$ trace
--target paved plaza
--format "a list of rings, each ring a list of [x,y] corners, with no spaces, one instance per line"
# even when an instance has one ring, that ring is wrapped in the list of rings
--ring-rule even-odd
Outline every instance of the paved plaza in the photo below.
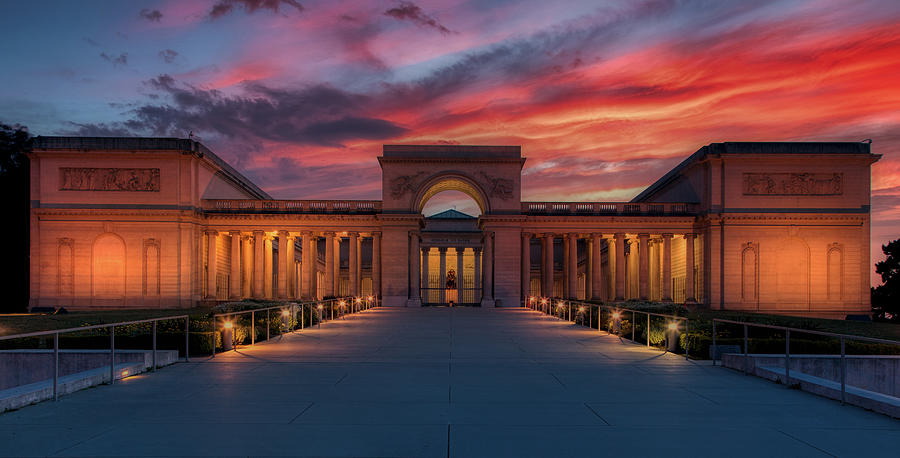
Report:
[[[101,386],[0,416],[0,456],[458,456],[896,456],[900,435],[900,421],[701,362],[691,362],[524,309],[422,308],[375,309],[263,344],[127,379],[112,386]]]

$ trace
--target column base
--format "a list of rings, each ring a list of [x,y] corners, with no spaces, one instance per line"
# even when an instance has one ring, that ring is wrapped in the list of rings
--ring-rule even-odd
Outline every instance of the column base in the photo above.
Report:
[[[422,307],[422,304],[420,299],[408,299],[406,303],[407,308],[408,307]]]
[[[495,307],[496,303],[497,302],[493,299],[482,299],[480,305],[482,307]]]

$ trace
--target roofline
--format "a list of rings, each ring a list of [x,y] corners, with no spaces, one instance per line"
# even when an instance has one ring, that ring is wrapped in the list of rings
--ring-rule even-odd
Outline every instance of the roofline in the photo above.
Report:
[[[681,175],[682,171],[695,163],[700,163],[707,155],[778,154],[857,154],[881,157],[871,153],[871,144],[863,142],[719,142],[706,145],[700,148],[632,199],[630,202],[640,202],[651,196],[657,191]],[[823,151],[828,146],[840,151]],[[743,147],[754,151],[738,151]],[[766,146],[771,150],[766,152]]]
[[[92,151],[103,150],[127,150],[147,152],[160,151],[166,151],[189,152],[201,158],[205,157],[219,168],[224,176],[234,182],[253,195],[256,199],[271,200],[272,196],[268,194],[201,143],[192,139],[185,139],[174,137],[92,137],[70,136],[38,136],[34,138],[33,150],[49,151],[56,150]]]

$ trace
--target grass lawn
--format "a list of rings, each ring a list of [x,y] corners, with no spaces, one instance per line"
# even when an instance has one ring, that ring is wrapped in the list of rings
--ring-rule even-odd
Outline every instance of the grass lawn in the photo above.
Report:
[[[72,312],[57,315],[41,314],[22,314],[0,315],[0,336],[33,332],[44,331],[118,322],[124,322],[178,315],[205,316],[210,312],[211,308],[194,308],[190,309],[153,309],[131,310],[90,311]]]

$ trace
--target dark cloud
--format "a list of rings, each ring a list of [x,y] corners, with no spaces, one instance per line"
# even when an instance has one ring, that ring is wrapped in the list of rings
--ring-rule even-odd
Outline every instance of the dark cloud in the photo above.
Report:
[[[173,63],[179,54],[175,51],[171,49],[165,49],[158,53],[159,57],[166,63]]]
[[[299,12],[304,10],[304,6],[295,0],[220,0],[213,5],[209,13],[210,19],[217,19],[233,12],[236,6],[243,8],[248,14],[252,14],[259,10],[265,9],[270,10],[275,13],[279,12],[279,8],[283,5],[291,6]]]
[[[163,15],[159,10],[142,9],[139,13],[140,17],[152,22],[160,22]]]
[[[339,147],[346,141],[356,139],[384,139],[396,137],[404,133],[406,129],[389,121],[366,115],[374,109],[370,98],[324,85],[311,86],[298,89],[278,89],[258,84],[246,85],[243,96],[228,96],[216,90],[208,90],[180,84],[169,75],[162,75],[147,82],[151,89],[167,97],[170,103],[141,105],[128,112],[130,119],[115,126],[83,126],[87,128],[120,128],[136,133],[158,135],[179,135],[190,130],[232,139],[236,138],[256,142],[269,141]]]
[[[379,167],[377,161],[364,161],[348,164],[331,164],[322,166],[303,163],[293,158],[281,157],[263,166],[254,166],[244,169],[243,173],[254,182],[266,184],[266,191],[276,198],[299,198],[313,199],[318,198],[341,199],[380,199],[381,184]],[[335,183],[343,184],[335,188]],[[337,150],[334,154],[341,154]]]
[[[74,136],[99,137],[109,137],[134,136],[135,134],[124,127],[116,124],[94,123],[80,124],[82,123],[69,122],[70,128],[59,132],[63,135]]]
[[[100,53],[101,58],[113,64],[113,66],[126,65],[127,63],[127,53],[121,53],[117,56],[113,55],[109,55],[104,52]]]
[[[400,20],[410,20],[418,25],[433,28],[446,35],[459,33],[449,29],[430,16],[423,12],[419,6],[411,2],[405,1],[401,1],[399,6],[385,10],[384,15]]]

